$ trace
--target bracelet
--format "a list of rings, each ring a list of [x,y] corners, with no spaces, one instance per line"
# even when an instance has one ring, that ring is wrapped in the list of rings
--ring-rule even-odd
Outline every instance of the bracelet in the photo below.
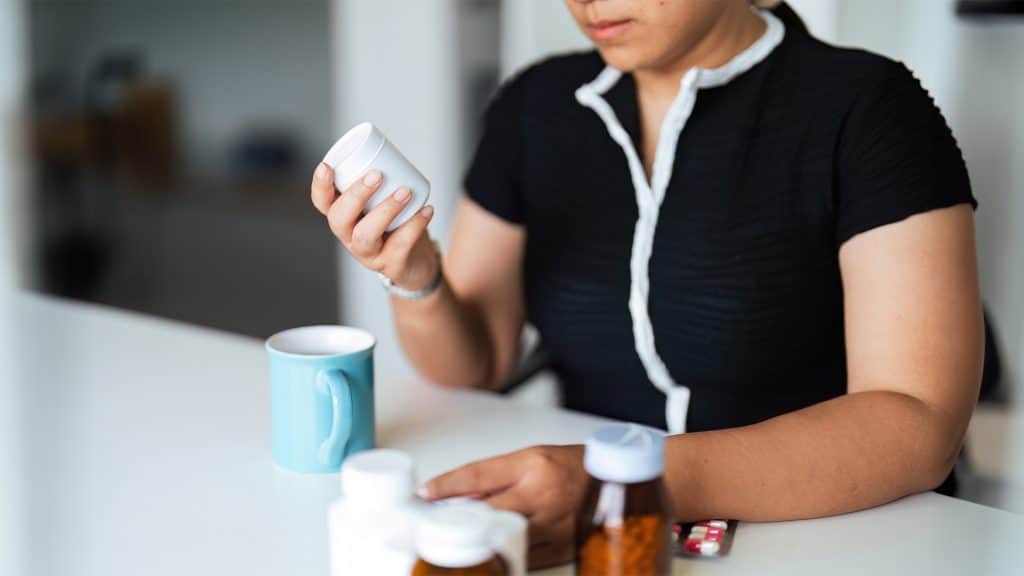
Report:
[[[435,241],[434,243],[435,251],[438,256],[438,264],[436,274],[428,286],[418,290],[411,290],[405,289],[394,284],[391,279],[382,273],[377,274],[387,292],[391,295],[407,300],[420,300],[428,297],[438,290],[443,280],[443,270],[440,259],[440,252]]]

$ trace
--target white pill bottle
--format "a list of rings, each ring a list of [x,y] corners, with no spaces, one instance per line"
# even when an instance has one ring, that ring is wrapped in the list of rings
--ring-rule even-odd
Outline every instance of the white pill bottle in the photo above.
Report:
[[[414,496],[415,480],[413,461],[407,454],[396,450],[380,449],[362,452],[347,458],[341,470],[342,496],[329,507],[328,518],[331,576],[373,575],[386,576],[409,576],[416,559],[413,545],[415,521],[425,504]]]
[[[411,198],[403,210],[394,218],[387,231],[393,231],[414,216],[427,202],[430,192],[430,183],[419,171],[386,137],[373,123],[365,122],[353,127],[340,138],[326,154],[323,161],[334,170],[334,179],[337,190],[342,193],[370,170],[379,170],[383,177],[378,189],[365,205],[365,211],[369,211],[384,201],[403,185],[411,190]]]

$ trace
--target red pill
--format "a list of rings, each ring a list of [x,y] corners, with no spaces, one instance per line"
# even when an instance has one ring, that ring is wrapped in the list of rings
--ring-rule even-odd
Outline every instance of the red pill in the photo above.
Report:
[[[703,555],[714,555],[719,551],[720,547],[719,542],[700,539],[687,539],[684,544],[685,549],[691,552]]]

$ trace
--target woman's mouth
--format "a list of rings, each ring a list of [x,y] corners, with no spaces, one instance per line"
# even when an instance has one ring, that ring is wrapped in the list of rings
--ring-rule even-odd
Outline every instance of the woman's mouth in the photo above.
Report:
[[[603,41],[612,39],[622,35],[632,26],[633,21],[628,19],[615,21],[609,20],[602,20],[594,22],[588,24],[588,28],[591,38],[596,41]]]

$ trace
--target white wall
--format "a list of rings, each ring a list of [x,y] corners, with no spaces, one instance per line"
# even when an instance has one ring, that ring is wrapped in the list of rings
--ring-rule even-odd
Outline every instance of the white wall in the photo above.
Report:
[[[820,39],[830,42],[835,42],[837,38],[839,25],[838,20],[839,4],[837,0],[789,0],[788,4],[798,13],[811,33]]]
[[[0,574],[24,574],[23,500],[21,424],[21,394],[16,385],[15,363],[19,357],[14,350],[14,311],[10,298],[15,287],[21,280],[22,267],[18,257],[21,235],[20,201],[24,198],[21,192],[22,141],[19,135],[24,82],[23,17],[21,4],[14,0],[0,0],[0,230],[4,230],[0,242]]]
[[[428,2],[401,0],[334,0],[332,7],[334,94],[337,116],[333,124],[335,136],[339,136],[349,127],[363,120],[373,121],[431,181],[431,203],[436,210],[430,233],[441,241],[446,238],[461,180],[460,103],[456,30],[458,0],[433,0]],[[375,275],[365,269],[339,247],[343,322],[368,329],[379,338],[375,358],[377,379],[414,378],[414,373],[398,345],[386,296]]]

